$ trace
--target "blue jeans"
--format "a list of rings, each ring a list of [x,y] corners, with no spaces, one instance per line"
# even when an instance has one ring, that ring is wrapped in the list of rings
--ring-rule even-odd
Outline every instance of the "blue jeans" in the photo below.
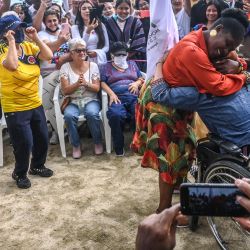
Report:
[[[8,112],[4,114],[6,119],[7,126],[11,141],[13,145],[15,158],[15,170],[16,175],[21,176],[26,175],[29,167],[30,154],[32,150],[32,157],[30,166],[33,168],[41,168],[45,163],[47,155],[48,145],[48,132],[46,120],[43,108],[41,105],[40,107],[33,109],[25,111],[13,112]]]
[[[125,95],[123,96],[118,96],[121,102],[121,104],[117,103],[119,104],[112,103],[107,112],[107,117],[109,121],[109,124],[111,128],[111,132],[113,140],[114,147],[116,154],[121,154],[123,153],[124,143],[123,128],[126,121],[128,120],[132,121],[133,126],[135,122],[135,105],[137,101],[137,96],[131,95]]]
[[[68,132],[71,144],[75,147],[78,147],[80,144],[80,139],[77,128],[78,118],[79,115],[82,114],[85,116],[91,134],[94,141],[94,144],[98,144],[102,142],[101,125],[100,117],[99,115],[100,109],[100,105],[99,101],[94,100],[89,102],[81,109],[76,105],[72,103],[69,104],[66,108],[64,112],[64,117]]]

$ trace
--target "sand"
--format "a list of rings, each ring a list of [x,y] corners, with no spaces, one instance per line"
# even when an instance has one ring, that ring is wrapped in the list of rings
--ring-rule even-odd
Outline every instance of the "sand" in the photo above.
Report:
[[[68,159],[61,158],[59,145],[50,146],[48,155],[47,166],[54,170],[55,174],[50,178],[45,178],[30,176],[32,187],[27,190],[21,190],[16,187],[15,182],[10,178],[13,168],[13,156],[11,147],[6,139],[4,143],[4,167],[0,169],[0,250],[15,249],[33,250],[46,249],[92,249],[96,250],[113,249],[134,249],[135,238],[138,224],[146,216],[154,212],[158,204],[158,173],[150,169],[141,169],[140,164],[140,157],[130,152],[127,145],[125,157],[117,158],[114,154],[98,156],[93,155],[92,141],[88,138],[83,138],[83,157],[79,160],[71,159],[71,148],[67,142]],[[205,218],[200,224],[198,231],[194,233],[187,229],[177,229],[177,244],[176,249],[214,249],[219,249],[208,227]],[[131,134],[126,134],[127,141],[131,140]],[[178,194],[173,198],[178,201]]]

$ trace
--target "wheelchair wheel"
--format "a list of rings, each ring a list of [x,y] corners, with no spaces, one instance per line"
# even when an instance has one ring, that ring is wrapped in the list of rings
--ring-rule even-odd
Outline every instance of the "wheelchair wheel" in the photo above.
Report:
[[[250,233],[242,229],[238,223],[233,220],[233,218],[227,217],[207,217],[208,223],[213,234],[221,249],[226,250],[244,250],[249,249],[250,243]],[[241,166],[233,162],[227,161],[222,160],[214,163],[209,166],[204,175],[204,183],[234,183],[235,179],[240,178],[250,178],[250,172]]]

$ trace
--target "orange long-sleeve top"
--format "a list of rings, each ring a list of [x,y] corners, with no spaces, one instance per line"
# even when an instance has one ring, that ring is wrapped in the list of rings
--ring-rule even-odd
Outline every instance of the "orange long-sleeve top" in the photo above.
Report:
[[[202,29],[192,32],[182,39],[170,52],[163,66],[163,76],[170,86],[176,87],[181,86],[195,86],[200,93],[209,93],[218,96],[223,96],[232,94],[240,90],[246,81],[246,76],[243,74],[228,74],[224,75],[217,71],[210,60],[209,61],[208,53]],[[245,65],[245,62],[240,60]]]

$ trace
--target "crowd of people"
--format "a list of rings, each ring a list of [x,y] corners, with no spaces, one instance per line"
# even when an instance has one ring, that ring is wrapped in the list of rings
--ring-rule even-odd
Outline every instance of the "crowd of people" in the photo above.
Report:
[[[15,167],[12,176],[19,188],[28,188],[32,185],[26,173],[46,177],[53,176],[53,171],[45,166],[48,144],[58,144],[58,139],[53,98],[55,86],[60,84],[62,94],[67,102],[63,110],[65,122],[74,159],[82,158],[81,142],[77,126],[79,115],[84,114],[94,143],[94,152],[97,156],[103,153],[100,112],[101,108],[99,93],[101,89],[107,92],[109,100],[107,116],[111,130],[113,145],[116,156],[125,156],[123,129],[127,121],[135,133],[131,145],[133,151],[144,156],[140,165],[158,170],[159,174],[160,203],[156,211],[160,216],[164,216],[161,212],[174,214],[166,220],[172,220],[180,209],[176,206],[171,208],[173,191],[185,180],[188,171],[195,157],[196,138],[193,129],[194,111],[198,112],[203,121],[210,131],[238,145],[245,153],[249,154],[250,130],[247,125],[250,120],[248,86],[250,82],[249,64],[250,60],[249,46],[250,28],[250,1],[200,0],[195,4],[188,0],[171,0],[172,7],[178,29],[180,42],[157,63],[154,76],[146,82],[141,72],[146,72],[146,47],[150,26],[149,0],[117,0],[113,2],[100,3],[96,0],[13,0],[0,1],[0,54],[1,108],[4,113],[15,157]],[[40,74],[43,78],[44,95],[41,101],[38,91]],[[52,128],[52,137],[48,138],[48,122]],[[146,249],[139,245],[144,243],[138,235],[138,249]]]

